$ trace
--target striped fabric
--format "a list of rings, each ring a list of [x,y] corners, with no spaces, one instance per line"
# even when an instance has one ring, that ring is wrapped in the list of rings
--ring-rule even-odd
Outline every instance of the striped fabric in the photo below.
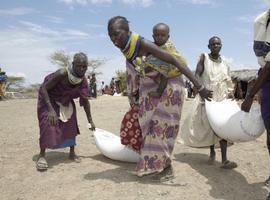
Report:
[[[128,41],[125,47],[122,51],[122,52],[128,61],[132,63],[135,58],[136,60],[136,58],[138,55],[139,50],[140,42],[141,37],[136,33],[134,32],[132,32],[129,37]]]

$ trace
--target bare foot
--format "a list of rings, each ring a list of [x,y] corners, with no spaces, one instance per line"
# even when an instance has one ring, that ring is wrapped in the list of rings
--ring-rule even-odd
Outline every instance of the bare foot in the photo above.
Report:
[[[208,160],[207,163],[207,164],[212,165],[216,164],[215,163],[216,157],[215,155],[210,155]]]
[[[81,161],[81,159],[74,153],[76,152],[70,152],[69,157],[69,159],[75,161],[73,162],[80,163]]]

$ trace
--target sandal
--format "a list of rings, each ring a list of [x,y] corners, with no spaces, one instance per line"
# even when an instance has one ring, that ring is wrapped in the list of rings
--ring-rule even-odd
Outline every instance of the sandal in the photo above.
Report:
[[[36,164],[36,169],[39,171],[46,171],[48,168],[48,164],[45,158],[40,156],[37,161]]]
[[[157,182],[164,182],[169,181],[175,178],[173,170],[171,165],[170,165],[161,172],[152,177],[152,181]]]
[[[169,181],[174,179],[175,178],[174,174],[170,174],[172,175],[166,175],[162,177],[161,176],[159,180],[161,183],[164,182]]]
[[[237,164],[234,162],[227,160],[223,163],[222,162],[221,168],[226,169],[232,169],[237,167]]]

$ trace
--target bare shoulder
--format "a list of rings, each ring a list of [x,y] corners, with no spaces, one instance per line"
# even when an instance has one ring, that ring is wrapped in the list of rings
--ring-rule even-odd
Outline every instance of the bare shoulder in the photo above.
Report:
[[[197,65],[197,67],[202,68],[204,68],[205,55],[206,54],[202,53],[199,58]]]
[[[165,53],[160,49],[157,45],[152,42],[148,40],[143,38],[141,41],[140,52],[141,55],[146,55],[151,54],[156,56],[159,57],[159,54]]]
[[[152,47],[155,46],[153,47],[157,46],[152,42],[144,38],[142,38],[141,41],[141,46],[144,47]]]
[[[64,68],[62,68],[58,70],[59,75],[63,76],[67,75],[67,70]]]
[[[66,79],[67,75],[66,69],[62,68],[54,72],[52,78],[48,80],[48,81],[45,85],[46,89],[49,90],[53,88],[60,82]]]
[[[148,40],[143,38],[142,40],[141,38],[141,43],[140,44],[142,49],[145,49],[146,51],[149,50],[147,51],[151,50],[149,51],[159,49],[159,47],[151,41]]]
[[[205,58],[205,54],[203,52],[200,56],[199,62],[204,62]]]
[[[205,55],[202,53],[200,56],[199,60],[197,64],[195,73],[196,75],[201,76],[203,74],[204,70],[204,65]]]
[[[61,80],[66,77],[67,77],[67,70],[65,68],[62,68],[58,69],[56,72],[55,70],[54,77],[53,79],[56,80]]]
[[[54,74],[55,74],[55,78],[62,78],[66,76],[67,76],[67,70],[64,68],[60,68],[62,69],[58,69]]]

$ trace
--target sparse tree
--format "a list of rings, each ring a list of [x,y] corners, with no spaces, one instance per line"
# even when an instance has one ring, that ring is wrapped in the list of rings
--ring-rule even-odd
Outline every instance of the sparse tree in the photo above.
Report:
[[[56,51],[50,55],[50,61],[54,64],[55,64],[60,67],[66,67],[70,65],[71,63],[71,57],[68,53],[63,50],[58,50]]]
[[[38,92],[39,88],[40,88],[41,84],[37,83],[38,84],[32,84],[26,88],[25,87],[25,92]]]
[[[72,60],[72,56],[68,53],[63,50],[58,50],[56,51],[50,55],[50,61],[54,64],[55,64],[60,67],[66,67],[70,65],[71,65]],[[94,73],[97,75],[102,74],[102,73],[97,70],[101,65],[105,63],[105,59],[89,59],[88,62],[88,71],[86,74],[86,75],[90,75]]]
[[[11,88],[22,88],[23,82],[24,84],[25,79],[24,77],[16,76],[8,76],[6,86],[6,90],[9,90]]]

